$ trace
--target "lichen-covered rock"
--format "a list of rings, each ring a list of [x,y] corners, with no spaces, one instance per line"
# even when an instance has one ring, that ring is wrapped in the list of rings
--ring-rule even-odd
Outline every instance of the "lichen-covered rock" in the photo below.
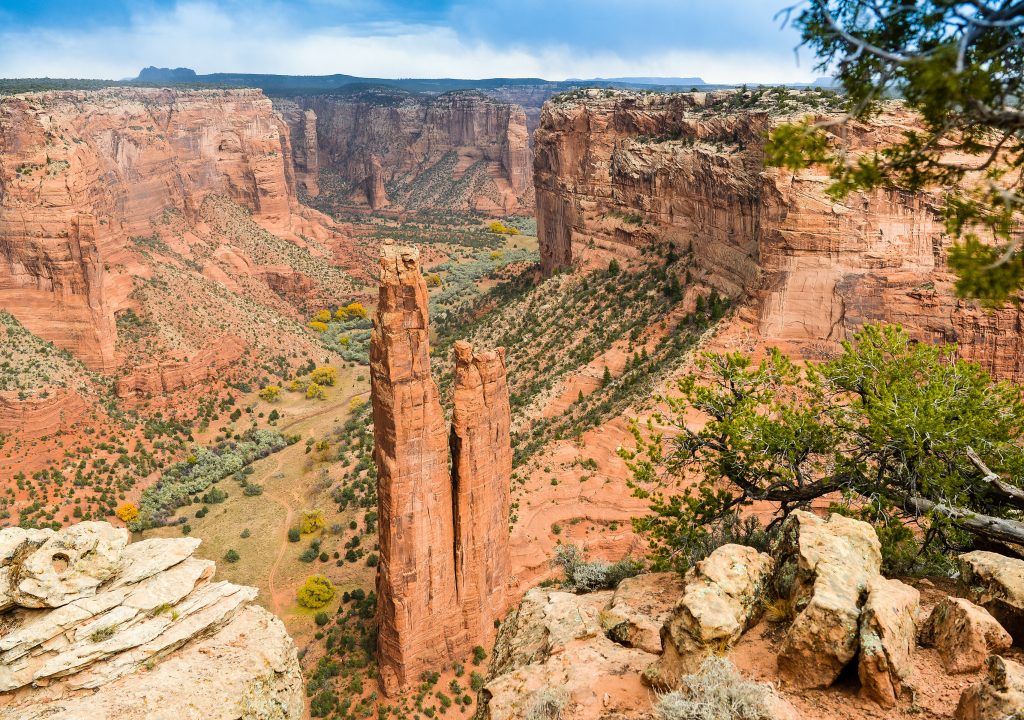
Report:
[[[609,604],[600,614],[601,625],[608,636],[616,642],[654,654],[660,654],[662,650],[661,630],[666,621],[671,617],[673,609],[683,594],[685,587],[684,579],[676,572],[647,573],[623,580],[617,587]]]
[[[880,575],[881,557],[880,544],[874,529],[867,523],[835,514],[824,520],[809,512],[795,511],[787,522],[776,558],[781,557],[782,572],[790,576],[788,591],[789,602],[798,613],[785,638],[778,659],[780,675],[791,686],[803,688],[827,687],[832,684],[846,665],[855,657],[858,647],[862,599],[870,581]]]
[[[914,588],[894,579],[886,579],[880,576],[869,581],[867,599],[861,611],[859,635],[859,654],[858,671],[863,693],[884,707],[893,707],[902,696],[909,693],[912,687],[913,666],[912,659],[917,639],[916,621],[919,613],[920,593]]]
[[[127,529],[116,528],[105,522],[83,522],[50,535],[44,543],[21,560],[16,574],[17,583],[12,585],[9,592],[14,603],[23,607],[41,608],[45,607],[56,608],[78,599],[95,594],[97,587],[111,578],[120,567],[122,552],[128,541]]]
[[[1015,720],[1024,714],[1024,666],[994,654],[988,659],[988,674],[981,682],[968,688],[962,693],[954,716],[955,720]]]
[[[975,672],[981,669],[990,655],[1002,652],[1012,646],[1012,638],[991,614],[981,607],[963,598],[947,597],[935,606],[921,630],[919,638],[922,645],[935,647],[946,670],[951,673],[962,673]]]
[[[645,679],[657,688],[674,688],[681,677],[697,671],[705,657],[712,652],[720,652],[734,644],[757,617],[761,599],[768,585],[774,566],[771,557],[752,548],[734,544],[728,544],[718,548],[686,573],[684,593],[662,629],[663,654],[645,673]]]
[[[957,562],[962,580],[966,585],[971,599],[988,610],[1016,641],[1024,641],[1024,561],[985,551],[974,551],[960,555]]]
[[[1,556],[8,577],[17,576],[29,565],[31,582],[24,592],[25,601],[0,616],[0,708],[1,717],[64,719],[202,718],[206,720],[297,720],[303,709],[302,681],[295,649],[281,622],[253,603],[257,590],[213,580],[214,562],[191,557],[199,542],[193,539],[152,539],[126,546],[127,532],[104,523],[89,522],[52,532],[32,550],[31,543],[40,540],[14,527],[0,531],[0,549],[29,546],[28,560],[8,551]],[[66,564],[52,562],[58,554],[67,558]]]
[[[598,720],[604,718],[638,720],[651,718],[650,700],[650,692],[641,684],[640,673],[655,657],[637,648],[627,648],[609,639],[601,629],[600,613],[611,601],[613,593],[608,591],[579,595],[558,591],[535,588],[527,592],[519,607],[511,612],[502,625],[494,650],[488,679],[482,691],[476,718],[480,720],[519,720],[530,717],[559,717],[563,720]]]

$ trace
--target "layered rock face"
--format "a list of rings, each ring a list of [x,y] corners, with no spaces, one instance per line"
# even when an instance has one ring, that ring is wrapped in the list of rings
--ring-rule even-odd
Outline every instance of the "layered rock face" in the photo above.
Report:
[[[70,720],[85,718],[130,720],[199,718],[261,720],[297,720],[303,713],[302,680],[296,650],[281,621],[253,603],[257,590],[213,579],[214,563],[193,557],[199,539],[151,539],[128,545],[128,531],[101,522],[83,522],[60,531],[7,528],[0,532],[0,607],[3,611],[0,638],[0,715],[28,720],[43,718]]]
[[[457,377],[449,456],[449,432],[430,371],[427,288],[418,264],[418,250],[385,244],[382,252],[379,302],[371,340],[370,355],[376,465],[378,469],[378,497],[380,558],[377,579],[380,675],[385,692],[391,694],[437,664],[464,659],[474,645],[483,644],[493,631],[493,621],[505,611],[505,584],[509,566],[508,523],[511,454],[509,434],[510,412],[502,352],[475,353],[467,343],[456,348]]]
[[[289,102],[297,111],[283,113],[294,138],[305,137],[304,144],[292,141],[296,168],[309,167],[310,144],[308,127],[310,112],[315,117],[319,168],[334,177],[338,186],[330,188],[343,202],[376,210],[391,206],[401,208],[443,208],[508,213],[532,210],[532,189],[529,142],[525,113],[519,107],[497,101],[476,92],[453,92],[434,97],[413,95],[394,90],[378,89],[349,94],[299,97]]]
[[[735,299],[744,300],[744,313],[767,341],[838,342],[866,321],[899,322],[922,341],[959,343],[961,354],[1008,378],[1024,378],[1024,318],[1018,308],[989,313],[955,297],[945,259],[951,242],[937,211],[937,196],[886,191],[857,193],[838,203],[823,193],[830,179],[816,168],[796,174],[763,167],[764,143],[768,131],[777,123],[802,117],[745,105],[734,93],[639,94],[610,91],[588,91],[546,104],[536,136],[534,169],[540,249],[545,270],[568,266],[590,255],[637,254],[646,248],[672,243],[679,254],[691,249],[697,278]],[[895,105],[869,123],[852,125],[843,130],[851,152],[870,152],[885,145],[913,126],[913,119]]]
[[[287,127],[259,90],[177,90],[115,88],[98,91],[50,92],[7,97],[0,100],[0,302],[32,332],[72,352],[94,369],[111,370],[116,366],[114,313],[125,304],[134,275],[141,274],[138,257],[130,247],[129,238],[152,236],[174,211],[195,225],[204,200],[211,195],[225,196],[250,209],[262,224],[286,232],[301,219],[293,194],[290,144]]]
[[[297,182],[310,197],[316,197],[320,192],[318,183],[319,167],[319,149],[316,113],[311,109],[303,109],[293,102],[286,100],[274,100],[274,106],[290,129],[291,139],[291,150]]]

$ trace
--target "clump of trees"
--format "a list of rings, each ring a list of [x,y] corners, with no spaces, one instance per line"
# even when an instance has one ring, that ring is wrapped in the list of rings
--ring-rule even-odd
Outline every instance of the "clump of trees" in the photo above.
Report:
[[[768,531],[789,512],[826,496],[838,498],[835,509],[870,520],[878,527],[889,570],[909,572],[937,551],[965,549],[980,540],[988,544],[1024,544],[1024,490],[1020,479],[1024,468],[1024,408],[1019,387],[995,381],[979,365],[956,358],[955,347],[916,343],[898,326],[868,325],[842,346],[842,352],[831,361],[798,366],[774,349],[759,364],[740,353],[704,355],[696,371],[677,382],[678,394],[664,398],[668,408],[643,427],[633,425],[636,449],[619,451],[632,468],[634,493],[651,500],[653,515],[633,520],[636,528],[648,536],[656,567],[685,569],[693,549],[728,522],[739,531],[736,517],[743,507],[755,501],[772,503],[777,511]],[[697,431],[684,421],[689,410],[698,410],[708,421]],[[654,428],[666,425],[674,429],[670,438]],[[919,527],[919,543],[910,528]]]
[[[323,575],[314,575],[307,578],[297,592],[298,604],[305,608],[318,609],[324,607],[334,598],[336,592],[335,588],[329,579]]]

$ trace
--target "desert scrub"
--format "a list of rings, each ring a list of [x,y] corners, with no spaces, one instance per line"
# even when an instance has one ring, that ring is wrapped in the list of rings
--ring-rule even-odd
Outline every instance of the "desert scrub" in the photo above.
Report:
[[[581,550],[575,545],[570,544],[557,546],[553,564],[561,568],[566,575],[562,586],[569,591],[580,593],[615,588],[623,580],[638,574],[644,570],[643,562],[628,557],[613,563],[602,561],[586,562]]]
[[[654,705],[658,720],[773,720],[774,693],[769,685],[745,680],[728,659],[712,655],[703,662],[698,672],[681,678],[680,689],[660,696]]]
[[[246,466],[286,447],[290,443],[285,436],[273,430],[258,429],[246,431],[241,440],[224,440],[209,448],[197,447],[187,459],[171,466],[164,471],[155,485],[143,491],[139,506],[139,516],[128,525],[134,532],[165,524],[174,509],[190,503],[192,496],[206,491],[215,483],[242,470]]]

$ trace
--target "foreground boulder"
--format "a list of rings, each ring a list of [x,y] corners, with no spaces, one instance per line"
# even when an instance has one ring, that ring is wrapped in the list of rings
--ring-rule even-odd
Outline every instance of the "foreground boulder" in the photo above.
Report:
[[[192,538],[151,539],[128,545],[128,531],[97,522],[87,522],[59,531],[0,530],[0,592],[4,593],[7,610],[0,618],[0,716],[30,720],[111,719],[298,720],[303,710],[302,681],[295,648],[279,620],[253,603],[257,590],[213,579],[215,563],[192,556],[200,541]]]
[[[722,651],[733,645],[758,616],[762,598],[770,580],[774,564],[770,556],[747,546],[728,544],[718,548],[704,560],[697,563],[686,573],[685,591],[662,630],[663,655],[645,673],[645,680],[655,687],[665,689],[676,687],[683,676],[696,672],[709,654]]]
[[[622,580],[616,589],[608,607],[600,613],[600,622],[607,635],[615,642],[659,655],[662,651],[661,630],[666,621],[671,617],[673,609],[685,589],[684,579],[675,572],[647,573]]]
[[[967,585],[970,597],[973,601],[987,609],[1015,640],[1024,642],[1024,561],[985,551],[974,551],[960,555],[957,561],[963,582]]]
[[[893,707],[902,696],[910,694],[913,671],[912,659],[917,640],[916,620],[919,613],[920,593],[915,589],[899,581],[878,576],[869,582],[867,599],[862,609],[858,636],[859,646],[858,672],[863,694],[885,707]]]
[[[975,672],[981,669],[990,655],[1000,653],[1012,645],[1012,637],[985,609],[963,598],[947,597],[934,607],[920,633],[920,641],[922,645],[935,647],[946,670],[951,673],[962,673]]]
[[[988,659],[988,675],[979,683],[970,687],[963,692],[954,716],[955,720],[1005,720],[1021,717],[1024,712],[1024,666],[994,654]]]
[[[645,720],[651,717],[650,703],[637,698],[650,698],[649,690],[642,685],[639,675],[656,657],[637,648],[627,648],[607,637],[601,625],[600,615],[610,604],[615,593],[607,591],[579,595],[535,587],[527,593],[519,607],[511,612],[502,625],[495,645],[487,682],[481,692],[476,718],[480,720],[520,720],[524,718],[559,718],[563,720],[596,720],[607,718],[622,720]]]
[[[800,688],[820,688],[830,686],[849,662],[856,656],[859,644],[861,604],[871,580],[880,576],[881,557],[880,544],[874,529],[867,523],[835,514],[824,520],[809,512],[795,511],[787,521],[776,557],[782,558],[779,575],[783,580],[778,588],[797,614],[784,640],[778,659],[779,673],[789,685]]]

